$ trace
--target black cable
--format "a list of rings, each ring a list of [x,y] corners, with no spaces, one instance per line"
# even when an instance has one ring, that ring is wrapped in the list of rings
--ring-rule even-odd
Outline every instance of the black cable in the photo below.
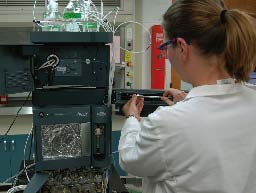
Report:
[[[24,106],[27,102],[32,92],[29,92],[29,93],[25,100],[17,112],[15,117],[12,122],[7,131],[5,132],[4,137],[6,137],[10,131],[16,121],[16,120],[18,117],[20,112]]]
[[[30,61],[30,73],[33,80],[35,83],[35,74],[34,69],[35,71],[34,66],[34,61],[36,57],[36,55],[33,55]]]

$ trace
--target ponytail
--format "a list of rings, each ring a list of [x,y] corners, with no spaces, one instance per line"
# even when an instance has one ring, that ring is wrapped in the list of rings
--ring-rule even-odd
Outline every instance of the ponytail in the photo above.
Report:
[[[225,48],[224,53],[226,64],[226,68],[229,74],[235,78],[238,82],[242,81],[246,81],[249,79],[250,73],[254,70],[256,62],[256,24],[254,18],[245,13],[235,9],[230,9],[226,14],[226,50]]]
[[[239,82],[248,80],[251,72],[254,70],[256,62],[256,27],[254,18],[243,12],[235,9],[227,9],[222,0],[178,0],[167,10],[163,17],[163,26],[166,34],[169,39],[176,37],[182,37],[191,41],[193,45],[197,46],[203,55],[216,55],[224,57],[225,63],[225,67],[228,73]]]

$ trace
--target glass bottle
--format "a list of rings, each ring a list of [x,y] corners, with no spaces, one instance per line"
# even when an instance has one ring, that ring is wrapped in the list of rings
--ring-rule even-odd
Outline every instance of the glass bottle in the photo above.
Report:
[[[91,5],[92,1],[90,0],[80,0],[83,2],[83,6],[81,7],[83,7],[82,20],[82,25],[81,25],[83,33],[84,32],[97,32],[98,30],[98,25],[94,18],[96,17],[92,15],[95,14],[97,14],[92,11],[91,10]]]
[[[49,0],[45,12],[43,14],[42,31],[62,31],[63,29],[62,19],[63,19],[61,14],[58,10],[58,2],[57,4],[56,0]]]
[[[79,27],[79,22],[81,21],[82,15],[81,11],[81,7],[78,0],[70,0],[68,4],[65,8],[63,14],[63,16],[65,24],[65,31],[73,32],[77,32],[81,31]]]

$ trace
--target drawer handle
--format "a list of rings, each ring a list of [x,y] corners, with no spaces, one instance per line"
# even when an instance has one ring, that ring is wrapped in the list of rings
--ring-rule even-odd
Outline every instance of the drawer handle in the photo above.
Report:
[[[15,151],[15,141],[13,139],[11,143],[12,143],[12,151]]]
[[[8,141],[4,140],[4,150],[6,153],[7,149],[7,142]]]

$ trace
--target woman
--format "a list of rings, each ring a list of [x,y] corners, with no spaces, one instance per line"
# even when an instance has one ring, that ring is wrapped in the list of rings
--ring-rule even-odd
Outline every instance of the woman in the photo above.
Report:
[[[174,89],[165,92],[163,99],[171,106],[161,107],[141,121],[140,113],[143,106],[143,100],[134,95],[122,109],[127,118],[123,126],[119,144],[120,164],[124,170],[134,175],[144,177],[143,192],[148,193],[256,193],[256,124],[255,120],[256,110],[256,92],[244,86],[243,82],[248,80],[250,72],[255,68],[256,44],[256,34],[253,19],[248,15],[238,10],[226,9],[223,3],[219,0],[177,0],[166,12],[163,17],[163,25],[168,41],[162,45],[160,49],[168,48],[168,57],[172,65],[184,81],[191,83],[194,88],[186,95]],[[179,100],[176,96],[183,98],[180,102],[170,100],[166,97],[174,94],[174,99]]]

